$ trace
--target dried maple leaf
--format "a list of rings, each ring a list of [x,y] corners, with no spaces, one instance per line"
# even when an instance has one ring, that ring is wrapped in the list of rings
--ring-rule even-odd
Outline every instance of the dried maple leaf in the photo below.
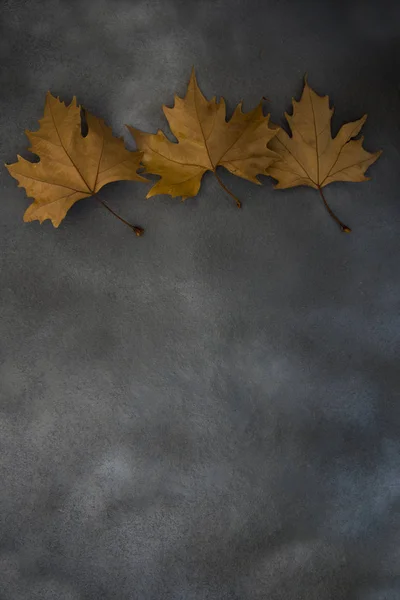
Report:
[[[159,175],[161,179],[153,186],[147,195],[148,198],[157,194],[168,194],[173,197],[180,196],[185,199],[196,195],[200,188],[202,177],[207,170],[213,171],[221,186],[236,200],[239,207],[241,203],[224,185],[216,172],[217,166],[223,166],[234,174],[258,184],[257,174],[265,174],[266,169],[277,156],[266,145],[277,132],[268,126],[270,116],[264,116],[261,104],[253,110],[243,114],[241,102],[237,107],[230,121],[226,122],[226,108],[224,99],[207,101],[200,90],[193,69],[186,96],[183,100],[176,95],[174,108],[162,107],[172,132],[179,143],[170,142],[160,130],[155,134],[148,134],[128,126],[136,141],[138,147],[143,153],[142,161],[148,173]]]
[[[32,146],[28,149],[40,158],[40,162],[32,163],[19,156],[17,162],[6,166],[10,173],[34,200],[24,214],[24,221],[29,221],[50,219],[55,227],[59,225],[72,205],[79,200],[95,195],[105,184],[120,180],[146,180],[136,172],[140,165],[141,153],[128,151],[125,147],[122,139],[113,136],[111,129],[100,119],[86,111],[88,133],[84,138],[81,133],[81,109],[74,98],[68,107],[48,92],[46,98],[44,116],[39,122],[41,127],[35,132],[25,131]],[[139,236],[144,231],[119,218],[132,227]],[[117,216],[104,202],[100,200],[111,212]]]
[[[281,157],[268,168],[267,173],[278,181],[276,188],[281,189],[304,185],[318,189],[329,213],[344,232],[351,232],[350,228],[343,224],[334,214],[327,203],[321,188],[335,181],[348,181],[357,182],[369,180],[364,174],[368,167],[377,160],[381,152],[370,153],[362,148],[363,138],[352,140],[360,131],[366,120],[367,115],[356,121],[343,125],[335,138],[331,138],[331,119],[334,109],[329,107],[329,96],[321,97],[314,92],[305,80],[303,93],[299,102],[293,101],[293,116],[284,113],[292,133],[292,138],[282,128],[272,140],[270,146]]]

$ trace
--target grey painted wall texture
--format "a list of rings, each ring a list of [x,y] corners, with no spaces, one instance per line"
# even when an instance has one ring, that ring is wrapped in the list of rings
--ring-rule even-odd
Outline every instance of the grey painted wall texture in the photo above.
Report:
[[[254,0],[121,0],[51,1],[3,0],[1,10],[1,162],[14,162],[17,153],[29,157],[24,129],[37,129],[47,89],[69,101],[74,93],[85,107],[106,120],[134,148],[124,123],[149,131],[167,127],[160,104],[172,105],[174,92],[183,96],[193,64],[205,95],[225,95],[230,112],[242,97],[248,110],[265,94],[274,120],[280,124],[293,96],[299,96],[305,71],[316,92],[329,94],[335,108],[333,129],[368,112],[364,147],[385,152],[370,170],[371,181],[362,184],[336,183],[325,190],[330,203],[354,233],[341,234],[310,187],[276,192],[269,178],[259,187],[221,171],[221,177],[243,200],[241,212],[208,173],[197,198],[182,203],[162,195],[147,201],[145,184],[122,182],[105,187],[101,196],[125,217],[147,228],[140,240],[91,198],[75,205],[57,231],[49,222],[24,224],[21,217],[29,202],[5,169],[1,168],[0,565],[0,600],[398,600],[400,596],[400,400],[399,396],[400,108],[399,2]]]

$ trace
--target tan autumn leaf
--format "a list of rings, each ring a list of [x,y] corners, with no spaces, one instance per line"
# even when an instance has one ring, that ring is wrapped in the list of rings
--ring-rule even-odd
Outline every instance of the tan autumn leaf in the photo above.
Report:
[[[25,131],[31,143],[30,150],[40,158],[39,162],[33,163],[19,156],[17,162],[6,166],[11,175],[19,182],[19,187],[24,187],[28,196],[35,200],[24,213],[24,221],[29,221],[50,219],[55,227],[59,225],[72,205],[77,201],[94,195],[105,185],[111,182],[121,180],[146,180],[136,172],[140,165],[141,152],[130,152],[125,148],[123,140],[112,135],[111,129],[100,119],[86,111],[88,130],[86,137],[82,137],[80,109],[74,96],[71,104],[67,106],[48,92],[46,98],[44,116],[39,122],[41,127],[35,132]]]
[[[128,126],[136,141],[138,147],[143,153],[142,161],[148,173],[159,175],[161,179],[153,186],[147,195],[149,197],[159,194],[168,194],[173,197],[180,196],[184,199],[196,195],[200,188],[202,177],[206,171],[214,172],[220,184],[233,196],[222,183],[216,172],[217,166],[223,166],[233,174],[258,184],[257,175],[265,173],[266,169],[277,156],[266,145],[277,132],[269,127],[269,116],[264,116],[261,104],[253,110],[243,114],[241,102],[237,107],[231,119],[226,122],[226,108],[224,99],[207,101],[200,90],[193,69],[185,98],[175,97],[174,108],[162,107],[172,132],[179,143],[170,142],[160,129],[156,134],[148,134]],[[239,201],[235,199],[240,207]]]
[[[281,189],[304,185],[318,189],[329,212],[345,232],[351,230],[338,220],[327,204],[322,188],[335,181],[361,182],[370,179],[363,174],[382,152],[369,153],[362,146],[363,139],[351,139],[357,136],[366,120],[367,115],[356,121],[343,125],[335,138],[331,137],[331,119],[334,109],[329,107],[329,96],[321,97],[315,93],[305,80],[303,93],[299,102],[293,101],[293,115],[285,114],[292,133],[291,138],[282,128],[271,141],[270,146],[281,157],[267,169],[268,174],[278,181],[276,188]]]

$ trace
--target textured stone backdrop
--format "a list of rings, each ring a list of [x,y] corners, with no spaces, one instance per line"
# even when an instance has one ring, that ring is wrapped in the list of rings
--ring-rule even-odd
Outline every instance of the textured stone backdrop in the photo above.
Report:
[[[370,171],[372,181],[361,184],[334,183],[325,193],[334,208],[354,233],[343,236],[327,215],[315,191],[307,187],[274,192],[270,179],[260,188],[222,171],[221,175],[243,201],[242,212],[207,174],[198,197],[185,203],[163,196],[145,201],[146,185],[122,182],[106,186],[101,196],[125,217],[147,228],[140,240],[92,199],[77,203],[57,231],[49,224],[21,222],[29,200],[2,166],[1,170],[0,561],[0,599],[5,600],[394,600],[400,599],[400,400],[399,396],[400,106],[399,2],[254,0],[117,0],[53,1],[3,0],[1,8],[0,161],[14,162],[17,152],[29,157],[24,129],[36,129],[47,89],[69,101],[74,93],[85,107],[104,119],[134,147],[123,127],[126,122],[151,132],[167,126],[160,104],[172,105],[174,92],[183,95],[193,64],[205,95],[225,95],[230,111],[242,97],[248,110],[265,94],[276,122],[300,92],[305,71],[312,86],[335,104],[334,131],[345,121],[370,114],[364,130],[366,149],[385,151]]]

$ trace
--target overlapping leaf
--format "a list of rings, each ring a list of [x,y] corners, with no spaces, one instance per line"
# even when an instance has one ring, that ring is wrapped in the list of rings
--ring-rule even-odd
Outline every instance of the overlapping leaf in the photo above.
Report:
[[[144,133],[130,126],[129,129],[135,138],[138,147],[143,153],[142,161],[147,172],[158,175],[162,178],[153,186],[147,195],[149,197],[159,194],[168,194],[173,197],[181,195],[183,199],[194,196],[198,193],[203,175],[207,170],[215,173],[217,166],[223,166],[232,173],[255,183],[260,183],[257,179],[257,175],[264,174],[267,168],[278,156],[266,146],[277,132],[269,127],[269,116],[264,116],[261,104],[249,113],[243,113],[241,104],[238,105],[231,119],[226,122],[226,108],[224,99],[207,101],[200,90],[193,70],[185,99],[175,96],[175,104],[173,108],[163,107],[165,116],[178,143],[170,142],[163,132],[159,131],[155,134]]]

